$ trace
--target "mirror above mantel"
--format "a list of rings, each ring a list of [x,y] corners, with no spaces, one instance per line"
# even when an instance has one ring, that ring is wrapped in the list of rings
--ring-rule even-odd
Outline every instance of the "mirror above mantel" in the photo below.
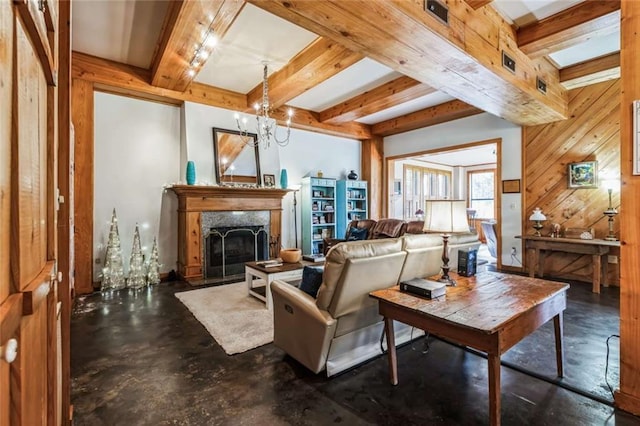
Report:
[[[213,140],[215,169],[217,182],[220,185],[228,186],[241,185],[250,185],[261,186],[261,180],[259,154],[259,147],[255,142],[258,135],[249,133],[245,135],[237,131],[229,130],[218,128],[213,128]]]

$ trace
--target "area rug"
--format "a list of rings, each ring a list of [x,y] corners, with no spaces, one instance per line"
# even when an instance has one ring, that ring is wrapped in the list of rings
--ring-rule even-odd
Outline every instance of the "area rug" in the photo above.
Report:
[[[267,310],[264,303],[248,295],[245,282],[236,283],[177,293],[175,295],[194,315],[220,345],[228,355],[241,353],[273,341],[273,313]]]

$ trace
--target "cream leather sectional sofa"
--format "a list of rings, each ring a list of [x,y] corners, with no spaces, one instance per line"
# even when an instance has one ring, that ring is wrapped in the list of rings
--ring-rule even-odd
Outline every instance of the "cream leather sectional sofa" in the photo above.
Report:
[[[443,242],[440,234],[408,234],[398,238],[344,242],[338,244],[330,250],[326,257],[322,284],[315,299],[287,282],[277,280],[271,284],[274,318],[274,344],[317,374],[325,369],[328,377],[382,354],[380,342],[383,331],[383,319],[378,314],[377,302],[368,296],[369,292],[393,286],[404,280],[440,274]],[[476,233],[452,234],[449,240],[450,255],[450,267],[455,271],[458,250],[462,248],[477,248],[480,244]],[[410,326],[395,322],[396,344],[406,343],[412,336]],[[422,330],[414,330],[413,339],[423,334]]]

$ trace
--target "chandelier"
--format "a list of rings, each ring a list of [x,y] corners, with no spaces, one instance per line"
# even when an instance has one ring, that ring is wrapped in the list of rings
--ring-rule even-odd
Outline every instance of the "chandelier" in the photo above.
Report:
[[[263,60],[263,90],[262,103],[255,102],[254,107],[256,116],[256,131],[257,139],[254,139],[247,128],[247,117],[241,119],[239,113],[235,113],[234,117],[240,134],[247,145],[257,146],[261,145],[265,148],[269,148],[272,142],[276,143],[280,146],[284,146],[288,145],[290,138],[290,126],[293,113],[292,109],[287,110],[286,133],[285,139],[279,139],[277,135],[278,128],[276,120],[270,117],[270,104],[268,96],[268,62]]]

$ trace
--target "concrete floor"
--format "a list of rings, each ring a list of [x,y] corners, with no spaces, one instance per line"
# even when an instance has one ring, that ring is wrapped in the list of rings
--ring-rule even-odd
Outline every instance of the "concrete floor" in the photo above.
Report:
[[[95,294],[78,299],[72,319],[72,397],[75,425],[365,425],[488,425],[487,365],[484,358],[439,340],[430,338],[428,352],[423,354],[426,340],[422,338],[398,350],[399,385],[394,387],[388,383],[387,357],[380,357],[331,379],[313,374],[271,344],[238,355],[228,356],[173,294],[178,291],[190,290],[189,284],[171,281],[136,294],[125,290],[112,295]],[[619,295],[616,288],[605,289],[600,296],[590,293],[588,284],[572,284],[565,313],[566,377],[562,381],[610,401],[611,396],[604,381],[605,341],[610,334],[617,334]],[[639,425],[640,419],[584,396],[503,366],[502,371],[502,425]],[[507,353],[502,359],[553,378],[555,370],[552,326],[547,324]],[[610,381],[615,388],[618,383],[618,340],[611,339]]]

